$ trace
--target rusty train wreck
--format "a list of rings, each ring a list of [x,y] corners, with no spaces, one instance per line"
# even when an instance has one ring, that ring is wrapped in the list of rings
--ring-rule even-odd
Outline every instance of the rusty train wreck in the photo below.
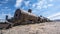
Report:
[[[14,17],[10,19],[8,19],[6,18],[8,22],[9,22],[14,25],[17,25],[28,24],[41,23],[45,22],[49,22],[52,21],[47,18],[41,16],[37,16],[33,14],[32,15],[32,10],[30,9],[29,8],[28,12],[23,11],[25,10],[17,9],[15,12]]]
[[[30,8],[27,13],[26,11],[25,11],[21,9],[17,9],[15,12],[14,16],[10,19],[8,19],[8,15],[6,15],[6,22],[2,24],[0,24],[4,26],[0,26],[4,29],[8,29],[14,26],[20,25],[33,24],[38,23],[51,22],[51,20],[42,16],[37,16],[34,14],[32,14],[32,10]],[[6,27],[5,28],[5,26],[6,26]]]

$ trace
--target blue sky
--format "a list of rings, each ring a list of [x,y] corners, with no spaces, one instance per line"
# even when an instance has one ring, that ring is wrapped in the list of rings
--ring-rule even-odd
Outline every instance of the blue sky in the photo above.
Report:
[[[29,8],[32,9],[32,13],[37,15],[40,16],[41,15],[48,18],[53,20],[56,19],[60,19],[60,0],[0,0],[0,19],[5,19],[5,16],[8,15],[10,17],[8,18],[13,17],[15,10],[18,8],[22,9],[27,11]]]

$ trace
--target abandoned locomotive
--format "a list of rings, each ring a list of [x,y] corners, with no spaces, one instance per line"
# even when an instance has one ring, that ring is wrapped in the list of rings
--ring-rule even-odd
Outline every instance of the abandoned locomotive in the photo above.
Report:
[[[13,18],[9,19],[7,19],[7,21],[13,23],[15,25],[16,25],[20,24],[18,25],[23,24],[29,24],[33,23],[31,24],[35,23],[39,23],[51,21],[45,18],[42,18],[33,14],[32,15],[32,10],[30,8],[27,13],[26,11],[19,9],[17,9],[15,13]]]

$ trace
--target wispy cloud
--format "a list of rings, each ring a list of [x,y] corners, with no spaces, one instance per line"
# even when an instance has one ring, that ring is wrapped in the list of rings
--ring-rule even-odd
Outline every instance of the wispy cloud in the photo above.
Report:
[[[59,16],[60,18],[60,12],[57,13],[52,15],[47,18],[54,20],[55,19],[60,19]]]
[[[2,7],[0,11],[8,11],[13,10],[11,8],[7,7],[3,7],[3,9]]]
[[[0,1],[1,4],[4,4],[8,2],[10,0],[5,0],[3,1],[4,0]]]
[[[53,4],[48,4],[49,7],[53,6]]]
[[[49,0],[51,2],[54,0]]]
[[[47,1],[43,0],[39,0],[38,2],[33,4],[34,7],[32,8],[36,7],[34,8],[41,10],[39,9],[43,9],[41,8],[45,5],[43,4],[47,4]]]
[[[23,0],[16,0],[15,8],[16,7],[20,7]]]
[[[3,13],[1,14],[0,15],[1,15],[0,18],[1,19],[5,19],[6,15],[10,16],[9,17],[9,18],[14,17],[10,14],[7,14]]]
[[[0,13],[1,11],[0,16],[1,14],[0,19],[5,19],[5,16],[8,15],[9,17],[9,18],[13,16],[10,14],[12,9],[8,7],[5,7],[0,10]]]
[[[49,3],[45,0],[39,0],[35,2],[34,2],[31,0],[32,1],[28,0],[26,1],[24,0],[16,0],[15,8],[16,7],[17,8],[21,7],[22,3],[26,4],[24,6],[24,7],[27,6],[29,8],[33,9],[34,8],[38,10],[42,9],[43,8],[48,8],[49,6],[53,6],[53,4],[47,4]],[[28,6],[32,5],[31,6],[31,7]],[[52,1],[54,0],[49,0]],[[32,2],[34,3],[31,3]]]
[[[0,13],[0,22],[5,22],[6,15],[8,15],[8,18],[14,17],[10,14],[6,14],[2,13],[1,15]]]
[[[29,6],[30,1],[26,1],[24,2],[26,6]]]

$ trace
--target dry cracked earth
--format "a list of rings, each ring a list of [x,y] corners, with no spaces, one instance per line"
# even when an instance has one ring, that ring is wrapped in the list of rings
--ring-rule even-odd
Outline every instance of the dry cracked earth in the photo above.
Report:
[[[26,25],[22,25],[11,28],[6,30],[2,30],[2,34],[60,34],[60,22],[47,22],[43,23],[35,24]],[[0,33],[1,33],[1,32],[0,31]]]

